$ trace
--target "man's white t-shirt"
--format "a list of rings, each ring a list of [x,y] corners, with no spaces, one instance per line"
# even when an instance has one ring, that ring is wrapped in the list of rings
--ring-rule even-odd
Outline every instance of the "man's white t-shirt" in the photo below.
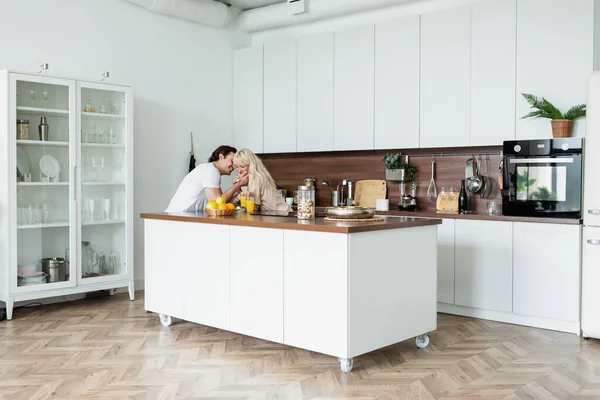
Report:
[[[195,168],[183,179],[165,212],[186,212],[204,210],[207,202],[205,192],[205,188],[219,188],[221,181],[221,175],[213,163],[205,163],[199,165]]]

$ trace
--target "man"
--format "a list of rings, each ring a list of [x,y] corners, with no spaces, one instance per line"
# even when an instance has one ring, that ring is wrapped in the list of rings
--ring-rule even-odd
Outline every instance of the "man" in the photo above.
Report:
[[[232,187],[223,193],[221,190],[221,175],[229,175],[234,171],[233,162],[233,157],[237,151],[234,147],[223,145],[217,148],[212,154],[207,163],[200,164],[187,175],[180,184],[175,194],[171,200],[166,212],[191,212],[204,210],[208,201],[216,199],[218,197],[224,197],[228,203],[233,199],[242,186],[248,185],[248,177],[247,173],[236,176]]]

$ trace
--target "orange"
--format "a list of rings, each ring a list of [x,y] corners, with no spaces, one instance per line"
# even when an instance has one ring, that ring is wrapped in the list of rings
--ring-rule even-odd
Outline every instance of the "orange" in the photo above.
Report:
[[[235,210],[235,205],[231,203],[226,203],[227,209],[230,210]]]
[[[219,204],[218,206],[218,210],[227,210],[228,208],[226,204]]]
[[[208,202],[206,206],[206,209],[217,209],[218,205],[217,206],[216,202]]]

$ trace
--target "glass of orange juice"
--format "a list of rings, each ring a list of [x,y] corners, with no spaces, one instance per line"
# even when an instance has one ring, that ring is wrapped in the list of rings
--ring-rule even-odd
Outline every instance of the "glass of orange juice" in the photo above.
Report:
[[[246,201],[246,207],[247,213],[251,213],[250,214],[255,212],[255,198],[252,196],[247,196]]]
[[[247,197],[245,192],[243,192],[240,196],[239,198],[240,202],[240,207],[245,208],[246,208]]]

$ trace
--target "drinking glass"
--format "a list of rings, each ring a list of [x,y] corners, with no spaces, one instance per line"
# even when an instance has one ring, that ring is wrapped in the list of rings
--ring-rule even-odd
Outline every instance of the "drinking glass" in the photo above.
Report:
[[[451,186],[449,189],[449,193],[450,207],[450,211],[458,211],[453,208],[454,205],[454,201],[456,198],[456,191],[455,187]]]
[[[48,104],[49,94],[47,86],[44,89],[43,93],[42,91],[42,96],[44,100],[44,108],[48,108]]]
[[[497,203],[493,201],[489,202],[487,204],[488,215],[493,216],[497,215],[498,207],[497,208]]]
[[[104,199],[103,200],[103,220],[110,220],[111,214],[111,199],[107,198],[106,198]]]
[[[440,197],[442,201],[441,204],[442,210],[440,211],[448,211],[447,206],[448,205],[447,202],[449,196],[447,187],[442,187],[442,190],[440,194]]]
[[[252,196],[247,196],[246,201],[246,207],[247,213],[251,214],[255,212],[255,198]]]
[[[36,93],[35,89],[32,87],[28,92],[28,97],[30,98],[31,106],[33,107],[35,105],[35,101]]]
[[[245,208],[246,208],[247,204],[247,196],[245,192],[243,192],[240,196],[240,207]]]

